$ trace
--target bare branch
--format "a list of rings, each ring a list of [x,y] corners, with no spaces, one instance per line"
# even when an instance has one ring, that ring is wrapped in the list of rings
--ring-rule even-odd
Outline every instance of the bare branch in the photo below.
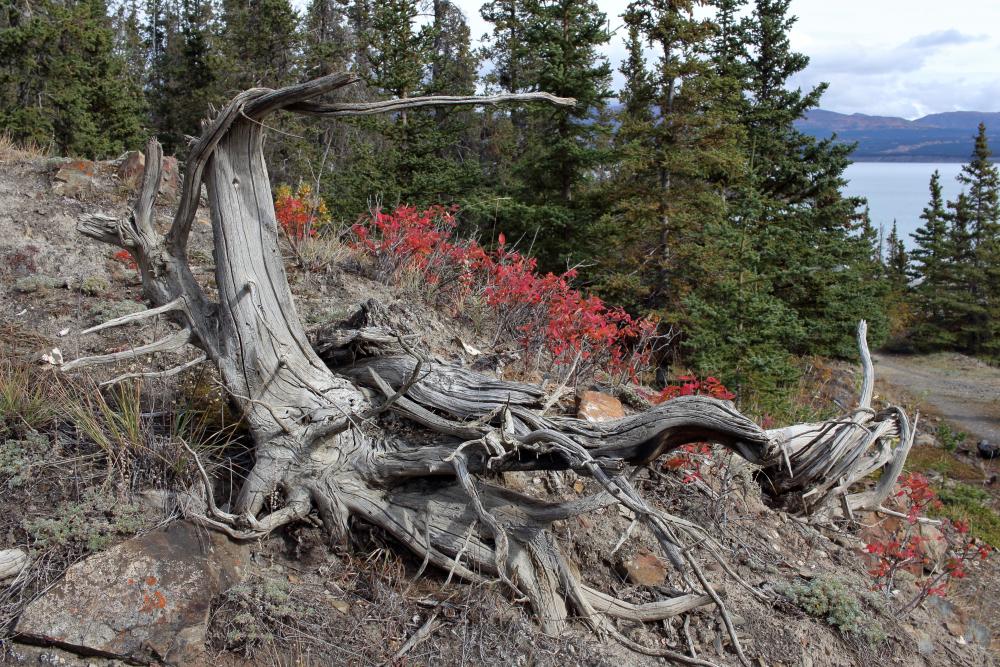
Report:
[[[575,106],[576,100],[572,98],[562,98],[543,92],[505,94],[490,96],[431,96],[407,98],[365,103],[344,103],[322,104],[303,102],[286,106],[287,110],[302,114],[329,117],[351,117],[393,112],[416,108],[432,106],[484,106],[515,102],[546,102],[559,106]]]
[[[207,360],[207,355],[202,354],[197,357],[176,367],[161,371],[133,373],[124,374],[100,383],[100,386],[106,386],[119,383],[126,380],[133,379],[162,379],[175,376],[186,370],[204,362]]]
[[[192,335],[191,329],[186,327],[181,330],[167,337],[146,345],[129,350],[109,354],[78,358],[60,367],[62,371],[69,371],[84,367],[118,362],[136,358],[148,354],[171,351],[179,349],[191,341]]]
[[[103,323],[82,331],[79,335],[85,335],[97,332],[105,329],[123,325],[149,318],[168,312],[175,311],[186,311],[186,302],[184,296],[180,296],[175,299],[161,306],[121,316],[107,321]]]

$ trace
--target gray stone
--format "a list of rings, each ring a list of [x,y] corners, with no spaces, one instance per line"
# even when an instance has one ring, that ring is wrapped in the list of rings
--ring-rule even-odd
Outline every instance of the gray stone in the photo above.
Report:
[[[991,460],[1000,457],[1000,445],[996,444],[984,439],[979,441],[977,445],[977,450],[980,456],[980,457]]]
[[[210,603],[214,597],[240,581],[249,562],[249,552],[220,534],[204,530],[186,522],[176,522],[165,528],[134,538],[71,567],[58,584],[28,606],[15,629],[24,641],[56,646],[82,654],[113,658],[139,663],[192,664],[202,659]]]
[[[92,192],[96,189],[95,182],[97,175],[97,168],[94,162],[87,160],[68,160],[59,164],[53,177],[52,191],[61,196],[75,197]]]

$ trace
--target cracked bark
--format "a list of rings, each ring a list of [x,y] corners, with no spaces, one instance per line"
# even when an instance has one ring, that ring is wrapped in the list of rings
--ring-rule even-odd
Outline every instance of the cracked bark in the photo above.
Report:
[[[279,110],[333,117],[396,111],[438,104],[491,104],[509,102],[574,103],[542,93],[481,98],[415,98],[357,105],[319,103],[314,98],[355,81],[351,75],[337,74],[280,90],[252,89],[240,94],[205,126],[188,159],[183,191],[170,231],[162,237],[151,227],[152,207],[160,177],[160,148],[154,138],[146,145],[146,171],[137,201],[125,220],[89,215],[77,226],[84,235],[128,249],[137,261],[150,314],[163,313],[181,326],[181,331],[151,346],[147,352],[187,343],[199,348],[206,361],[215,365],[254,437],[256,462],[230,513],[208,504],[208,510],[191,518],[239,538],[254,538],[315,512],[334,536],[344,537],[351,516],[379,526],[426,561],[472,582],[493,576],[529,599],[545,631],[560,632],[572,613],[594,628],[618,636],[610,618],[655,621],[713,601],[725,615],[721,596],[684,574],[692,589],[677,599],[636,606],[585,586],[572,571],[549,529],[551,523],[620,502],[650,527],[668,558],[687,574],[693,561],[686,540],[724,561],[720,546],[696,525],[653,509],[631,485],[628,471],[688,442],[720,443],[761,469],[773,495],[798,498],[804,511],[827,514],[879,506],[898,475],[914,433],[905,415],[898,410],[872,411],[869,362],[859,410],[839,420],[766,431],[725,402],[703,397],[682,397],[614,422],[596,424],[565,417],[543,417],[544,392],[534,386],[497,380],[462,368],[428,362],[414,375],[417,360],[395,334],[376,325],[331,333],[313,347],[299,321],[284,271],[271,190],[261,148],[265,116]],[[492,474],[503,471],[572,469],[597,480],[604,491],[578,501],[554,503],[537,500],[487,481]],[[218,302],[210,301],[191,273],[185,248],[203,182],[207,187],[213,231]],[[438,435],[431,446],[383,432],[373,417],[386,408]],[[850,494],[849,489],[866,474],[886,469],[875,491]],[[120,360],[120,354],[70,361],[66,369]],[[264,501],[278,491],[284,503],[263,514]],[[140,319],[141,315],[105,323],[108,327]]]

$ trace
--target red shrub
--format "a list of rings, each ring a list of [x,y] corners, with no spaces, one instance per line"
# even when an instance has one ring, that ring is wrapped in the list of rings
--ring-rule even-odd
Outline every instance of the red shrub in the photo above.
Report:
[[[317,227],[328,221],[329,217],[325,203],[321,198],[313,195],[312,190],[308,185],[302,184],[293,192],[290,186],[281,185],[276,188],[275,195],[275,212],[277,221],[281,229],[292,244],[300,243],[306,239],[317,235]]]
[[[986,560],[992,551],[989,547],[978,543],[969,537],[969,523],[962,521],[942,520],[938,540],[945,542],[945,557],[942,563],[934,563],[930,557],[929,538],[921,534],[918,525],[926,508],[940,507],[940,502],[926,477],[918,473],[911,473],[900,477],[897,498],[904,498],[907,505],[906,523],[888,539],[867,544],[866,551],[873,559],[873,567],[868,571],[875,581],[873,588],[890,594],[894,590],[896,574],[902,569],[914,570],[921,576],[926,569],[931,575],[918,579],[917,593],[900,608],[900,613],[905,614],[913,610],[929,596],[946,596],[951,580],[964,578],[967,574],[966,565],[977,560]]]
[[[538,273],[536,261],[507,247],[504,235],[500,233],[497,250],[488,251],[474,241],[452,241],[456,208],[433,207],[420,211],[413,207],[403,206],[389,213],[375,213],[371,219],[354,225],[355,247],[372,256],[381,279],[398,282],[406,272],[416,272],[425,283],[458,304],[470,295],[479,296],[495,317],[499,332],[517,340],[524,350],[526,363],[545,352],[554,364],[568,365],[576,361],[579,367],[604,368],[613,374],[631,377],[650,360],[649,342],[655,334],[657,322],[633,317],[620,308],[610,308],[598,297],[584,295],[570,285],[577,273],[569,271],[561,275]]]
[[[129,251],[123,249],[117,252],[113,255],[113,259],[131,269],[138,269],[137,264]]]

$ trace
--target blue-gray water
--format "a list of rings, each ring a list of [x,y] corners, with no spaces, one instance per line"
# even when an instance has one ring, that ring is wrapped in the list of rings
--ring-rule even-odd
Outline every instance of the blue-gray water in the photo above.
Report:
[[[939,170],[945,201],[954,200],[962,189],[955,179],[963,165],[956,163],[904,163],[882,162],[856,162],[846,170],[846,178],[850,181],[844,193],[868,198],[872,221],[877,230],[881,225],[887,237],[895,218],[900,233],[909,249],[914,245],[910,234],[922,224],[919,216],[929,200],[929,179],[935,170]]]

